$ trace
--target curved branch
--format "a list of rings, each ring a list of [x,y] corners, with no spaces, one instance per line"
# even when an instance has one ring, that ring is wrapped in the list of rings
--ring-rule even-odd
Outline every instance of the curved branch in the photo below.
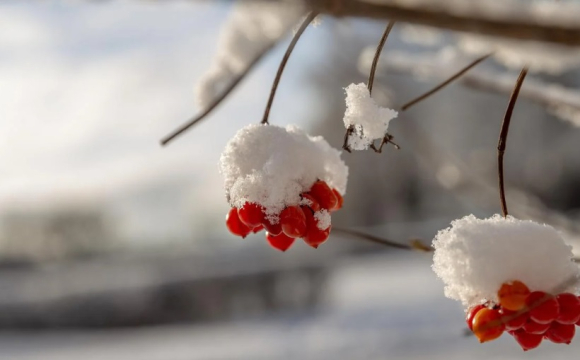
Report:
[[[504,217],[507,217],[508,213],[507,205],[505,197],[504,180],[504,173],[503,160],[507,142],[507,138],[513,112],[520,90],[528,71],[527,67],[524,67],[521,72],[516,82],[514,89],[510,98],[504,119],[502,123],[498,145],[498,171],[499,183],[500,197],[502,212]]]
[[[408,244],[400,243],[387,239],[382,238],[355,230],[340,228],[333,227],[331,232],[338,232],[359,238],[359,239],[369,241],[373,243],[385,246],[390,247],[407,250],[427,252],[432,252],[433,250],[429,247],[421,243],[421,241],[417,239],[411,240]]]
[[[268,101],[265,110],[261,124],[268,124],[269,115],[274,99],[281,77],[288,61],[298,41],[308,26],[314,19],[318,14],[317,12],[310,12],[307,16],[297,31],[292,39],[280,64],[274,81],[272,87]]]

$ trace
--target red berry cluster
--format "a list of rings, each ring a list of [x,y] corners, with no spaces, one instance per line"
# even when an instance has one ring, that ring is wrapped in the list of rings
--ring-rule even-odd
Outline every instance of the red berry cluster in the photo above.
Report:
[[[309,205],[293,206],[287,206],[279,215],[279,223],[273,224],[266,218],[263,207],[255,203],[245,203],[243,207],[231,209],[226,218],[226,224],[231,233],[244,238],[251,232],[256,233],[266,228],[266,238],[270,245],[278,250],[285,251],[293,244],[296,238],[302,238],[311,247],[316,248],[328,239],[331,228],[323,230],[319,229],[317,220],[314,215],[315,212],[325,209],[331,212],[342,208],[343,198],[337,190],[330,188],[325,181],[316,181],[309,191],[301,194],[301,198]]]
[[[570,344],[575,334],[575,325],[580,326],[580,297],[570,293],[562,293],[556,296],[540,291],[531,292],[526,285],[519,281],[504,283],[498,292],[499,304],[478,305],[469,309],[466,321],[469,327],[482,343],[499,338],[505,330],[517,341],[524,351],[530,350],[539,346],[544,338],[556,343]]]

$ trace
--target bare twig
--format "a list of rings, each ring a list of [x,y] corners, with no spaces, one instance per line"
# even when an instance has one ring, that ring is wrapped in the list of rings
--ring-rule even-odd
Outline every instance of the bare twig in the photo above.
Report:
[[[505,197],[504,180],[504,170],[503,161],[511,119],[513,112],[520,90],[528,71],[527,67],[524,67],[519,76],[509,101],[507,109],[502,123],[498,145],[498,171],[499,183],[500,197],[502,212],[504,217],[507,217],[508,213],[507,205]]]
[[[304,20],[292,39],[280,64],[274,81],[271,90],[264,114],[261,124],[268,124],[269,115],[274,99],[280,80],[286,65],[298,41],[308,26],[314,19],[318,14],[317,12],[310,12]]]
[[[450,77],[429,91],[418,97],[408,102],[401,106],[401,111],[405,111],[414,105],[424,100],[442,89],[465,74],[474,67],[488,58],[493,54],[491,53],[476,59],[472,62]]]
[[[390,33],[394,26],[395,22],[391,20],[387,25],[383,34],[376,49],[371,68],[370,72],[367,86],[370,94],[372,94],[372,92],[375,76],[377,65],[381,54],[387,39]]]
[[[420,240],[416,239],[411,240],[409,244],[400,243],[387,239],[382,238],[355,230],[340,228],[333,227],[331,231],[342,233],[381,245],[395,248],[407,250],[427,252],[431,252],[433,250],[431,248],[423,244],[422,244]]]

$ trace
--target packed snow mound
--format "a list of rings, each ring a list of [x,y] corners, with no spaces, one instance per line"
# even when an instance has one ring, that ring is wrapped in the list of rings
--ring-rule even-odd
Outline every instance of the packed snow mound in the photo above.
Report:
[[[509,216],[505,219],[499,214],[487,219],[479,219],[472,215],[451,222],[451,227],[441,231],[436,235],[433,245],[435,249],[433,269],[445,284],[445,295],[449,298],[460,301],[467,308],[488,300],[498,303],[497,292],[504,282],[519,280],[526,284],[532,291],[544,291],[550,293],[576,290],[576,285],[566,289],[559,288],[566,282],[578,277],[579,268],[573,261],[572,247],[566,244],[559,233],[553,227],[526,220],[519,220]]]
[[[274,222],[278,222],[278,215],[286,206],[299,205],[301,201],[300,194],[308,191],[317,180],[322,180],[343,195],[346,191],[348,168],[342,160],[340,151],[333,148],[320,136],[312,137],[296,126],[290,125],[285,128],[273,125],[249,125],[242,129],[230,140],[221,156],[220,168],[225,180],[226,195],[231,206],[240,208],[247,202],[257,203],[263,206],[269,219]]]
[[[287,1],[267,2],[241,1],[234,4],[230,16],[220,33],[217,52],[210,68],[197,84],[195,89],[196,97],[196,105],[201,109],[205,109],[229,86],[261,57],[283,36],[290,31],[297,22],[304,14],[304,10],[300,3],[292,0]]]
[[[371,96],[366,84],[362,83],[358,84],[351,84],[345,89],[346,93],[346,111],[343,119],[346,129],[353,127],[353,131],[349,136],[347,144],[351,150],[367,150],[374,140],[383,138],[387,132],[388,126],[390,121],[397,117],[398,113],[394,110],[378,106]]]

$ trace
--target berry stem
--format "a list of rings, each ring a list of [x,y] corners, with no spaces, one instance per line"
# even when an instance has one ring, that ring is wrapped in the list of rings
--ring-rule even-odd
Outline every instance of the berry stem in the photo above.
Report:
[[[289,59],[298,41],[308,26],[314,19],[318,14],[318,12],[310,12],[305,19],[298,30],[296,32],[290,43],[282,60],[280,64],[274,81],[271,90],[264,114],[261,124],[269,124],[268,120],[270,112],[274,99],[276,92],[284,70]]]
[[[507,138],[514,108],[522,85],[528,72],[528,68],[524,66],[517,80],[509,101],[507,109],[502,123],[498,145],[498,166],[499,186],[501,206],[504,219],[508,214],[507,204],[506,202],[504,184],[504,171],[503,160],[507,142]]]

